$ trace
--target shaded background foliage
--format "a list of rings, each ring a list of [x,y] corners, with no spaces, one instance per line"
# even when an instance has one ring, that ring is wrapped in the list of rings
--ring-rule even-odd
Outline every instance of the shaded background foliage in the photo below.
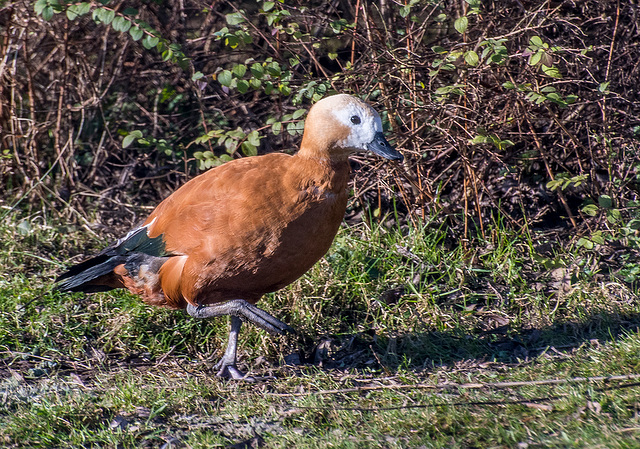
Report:
[[[0,2],[0,177],[3,209],[18,208],[29,214],[52,213],[71,223],[89,223],[94,230],[116,223],[118,232],[133,224],[152,206],[189,178],[209,167],[237,157],[298,147],[305,111],[312,102],[334,91],[362,95],[383,113],[385,128],[406,157],[404,165],[391,165],[360,155],[352,159],[356,172],[349,218],[356,220],[362,211],[378,218],[394,208],[404,221],[436,216],[436,222],[445,221],[458,239],[484,234],[487,224],[499,220],[519,231],[526,226],[572,230],[587,245],[622,238],[625,244],[635,235],[640,135],[638,6],[634,2],[562,1],[481,1],[280,2],[122,1],[68,3],[52,0]]]

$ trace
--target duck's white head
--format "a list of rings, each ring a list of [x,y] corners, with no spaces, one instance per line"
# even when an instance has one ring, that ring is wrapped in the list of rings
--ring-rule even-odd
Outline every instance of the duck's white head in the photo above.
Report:
[[[403,156],[388,143],[384,136],[380,116],[372,107],[358,98],[347,94],[339,94],[322,99],[313,106],[307,116],[303,138],[299,155],[309,157],[326,158],[334,160],[346,160],[349,154],[360,151],[369,151],[391,160],[402,160]]]

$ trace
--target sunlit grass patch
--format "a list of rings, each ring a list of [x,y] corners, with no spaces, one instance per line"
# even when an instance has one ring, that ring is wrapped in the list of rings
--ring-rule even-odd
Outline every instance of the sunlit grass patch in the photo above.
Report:
[[[511,447],[527,444],[531,447],[591,446],[624,447],[638,437],[638,388],[634,377],[640,368],[639,301],[629,286],[598,271],[592,254],[569,247],[538,257],[537,236],[516,235],[498,227],[486,230],[486,239],[472,245],[448,241],[443,230],[428,223],[417,227],[390,228],[366,224],[342,229],[329,254],[296,283],[261,300],[261,306],[299,331],[295,336],[275,337],[246,324],[240,336],[240,366],[270,379],[253,385],[216,379],[211,368],[224,349],[228,323],[226,318],[198,321],[181,312],[149,307],[127,292],[62,295],[51,288],[62,257],[39,249],[40,240],[63,241],[53,225],[20,237],[5,224],[0,259],[10,268],[0,283],[0,350],[2,357],[0,392],[0,437],[7,447],[97,446],[148,446],[223,447],[243,441],[273,447]]]

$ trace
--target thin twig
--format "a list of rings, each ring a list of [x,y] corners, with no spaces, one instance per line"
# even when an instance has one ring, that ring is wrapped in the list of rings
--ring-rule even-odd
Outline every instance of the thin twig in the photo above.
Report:
[[[439,391],[456,389],[467,390],[513,388],[548,385],[563,385],[577,383],[614,382],[634,380],[640,379],[640,374],[630,374],[626,375],[597,376],[587,377],[577,377],[562,379],[549,379],[526,381],[496,382],[490,383],[479,382],[475,383],[466,383],[462,384],[452,383],[437,385],[419,383],[410,385],[409,384],[391,385],[375,385],[329,390],[310,391],[299,393],[276,393],[266,392],[264,395],[278,397],[295,397],[315,395],[326,395],[350,393],[367,391],[388,390],[416,390],[425,389]]]

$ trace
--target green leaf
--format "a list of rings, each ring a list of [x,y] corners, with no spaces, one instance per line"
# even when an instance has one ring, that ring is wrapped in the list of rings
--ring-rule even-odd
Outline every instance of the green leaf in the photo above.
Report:
[[[603,244],[605,243],[605,239],[603,234],[602,231],[595,231],[590,236],[592,241],[597,244]]]
[[[159,42],[159,38],[155,36],[150,35],[146,35],[142,42],[143,46],[147,49],[149,49],[153,48],[157,46]]]
[[[240,12],[235,12],[237,13],[231,13],[226,15],[225,18],[228,24],[231,25],[238,25],[244,22],[245,22],[245,20],[243,16]]]
[[[583,247],[587,249],[593,249],[594,245],[593,242],[588,239],[584,238],[580,238],[577,243],[578,248],[579,247]]]
[[[496,145],[496,147],[500,150],[516,145],[513,142],[507,139],[499,141]]]
[[[245,74],[247,70],[247,69],[246,65],[242,64],[236,64],[232,69],[233,74],[235,74],[237,78],[242,78]]]
[[[91,8],[91,3],[79,3],[76,5],[70,5],[67,9],[67,18],[70,20],[76,20],[80,16],[84,14],[88,13]]]
[[[466,52],[465,53],[464,58],[466,63],[471,66],[477,66],[479,62],[479,58],[477,53],[475,51],[471,50]]]
[[[610,209],[613,207],[613,203],[612,198],[608,195],[602,195],[598,198],[598,202],[600,206],[606,209]]]
[[[347,27],[349,23],[346,19],[340,19],[330,23],[330,26],[335,34],[337,34],[342,33],[343,29]]]
[[[129,33],[135,42],[141,39],[144,33],[142,29],[141,28],[137,26],[133,26],[129,31]]]
[[[532,55],[529,61],[529,63],[532,67],[533,66],[537,65],[540,61],[542,57],[543,53],[541,52],[537,52]]]
[[[129,147],[134,140],[142,138],[143,136],[142,132],[138,130],[135,130],[130,132],[127,136],[125,136],[123,140],[122,147],[125,148]]]
[[[482,135],[478,135],[469,141],[469,143],[473,145],[478,144],[482,144],[487,143],[488,139],[487,137]]]
[[[267,71],[270,75],[275,76],[280,76],[282,72],[280,65],[276,62],[273,62],[267,65]]]
[[[506,81],[508,82],[505,82],[501,85],[506,89],[514,89],[517,87],[510,81]]]
[[[192,75],[192,81],[196,81],[201,79],[204,78],[204,74],[202,72],[198,71]]]
[[[547,182],[546,186],[548,189],[553,191],[557,189],[562,183],[562,181],[554,180],[550,180],[552,181]]]
[[[115,11],[111,10],[100,8],[94,10],[92,16],[94,21],[98,23],[103,23],[108,25],[111,24],[115,17]]]
[[[242,31],[238,31],[237,34],[241,36],[242,38],[243,43],[247,44],[251,44],[253,42],[253,38],[251,34]]]
[[[227,153],[232,154],[237,150],[237,141],[233,139],[227,139],[225,142],[224,146],[227,152]]]
[[[454,28],[461,34],[465,33],[468,27],[468,20],[467,16],[462,16],[455,20],[454,24]]]
[[[282,129],[282,123],[280,122],[276,122],[272,124],[271,130],[274,135],[278,135],[281,133]]]
[[[47,5],[42,9],[41,14],[44,20],[47,21],[51,20],[54,14],[54,10],[53,9],[50,5]]]
[[[72,4],[67,8],[66,13],[67,18],[72,21],[76,19],[76,18],[80,16],[79,9],[79,5]]]
[[[227,28],[226,26],[212,34],[218,39],[220,39],[230,32],[229,31],[228,26]]]
[[[126,8],[121,12],[125,15],[134,16],[138,14],[138,10],[135,8],[127,7],[129,8]]]
[[[622,219],[621,212],[617,209],[612,209],[608,211],[607,212],[607,219],[610,223],[615,224],[621,221]]]
[[[37,15],[42,15],[44,8],[48,6],[48,4],[47,0],[37,0],[35,4],[34,5],[34,11],[35,11]]]
[[[113,19],[112,23],[112,27],[117,31],[122,32],[126,32],[130,29],[131,25],[130,21],[121,16],[118,16]]]
[[[224,70],[218,74],[217,79],[221,85],[228,87],[231,85],[232,79],[232,73],[228,70]]]
[[[292,119],[295,120],[299,119],[301,117],[307,112],[306,109],[297,109],[292,115]]]
[[[232,34],[229,34],[225,36],[225,45],[230,47],[233,49],[237,48],[239,44],[239,38]]]
[[[262,8],[264,12],[267,12],[274,8],[275,2],[271,1],[265,1]]]
[[[256,129],[247,135],[247,142],[248,142],[256,147],[260,145],[260,140],[261,138],[259,133]]]
[[[542,71],[548,76],[555,78],[561,79],[562,77],[561,73],[560,73],[559,69],[554,66],[549,67],[543,64],[542,65]]]
[[[249,89],[249,82],[245,80],[237,80],[237,88],[240,93],[246,93]]]
[[[530,40],[530,44],[536,47],[543,47],[543,43],[542,39],[538,36],[533,36]]]
[[[291,94],[291,88],[286,84],[283,84],[279,85],[278,89],[283,95],[287,96]]]
[[[502,64],[507,58],[507,54],[497,53],[492,55],[491,54],[490,61],[495,63],[498,64]]]
[[[255,78],[262,79],[264,75],[264,69],[262,65],[258,63],[253,63],[255,64],[252,64],[250,69],[252,74]]]
[[[553,92],[546,95],[546,98],[559,104],[563,104],[564,102],[561,96],[558,94],[554,92]]]
[[[584,214],[591,216],[596,216],[598,212],[598,206],[592,203],[586,205],[581,209]]]
[[[246,141],[242,143],[241,148],[242,153],[246,156],[256,156],[257,154],[257,147]]]
[[[89,13],[91,10],[92,5],[88,2],[84,2],[76,5],[77,7],[77,11],[78,15],[83,15]]]
[[[63,10],[58,0],[38,0],[34,5],[34,9],[37,14],[41,15],[44,20],[48,21],[52,18],[54,14],[61,12]]]

